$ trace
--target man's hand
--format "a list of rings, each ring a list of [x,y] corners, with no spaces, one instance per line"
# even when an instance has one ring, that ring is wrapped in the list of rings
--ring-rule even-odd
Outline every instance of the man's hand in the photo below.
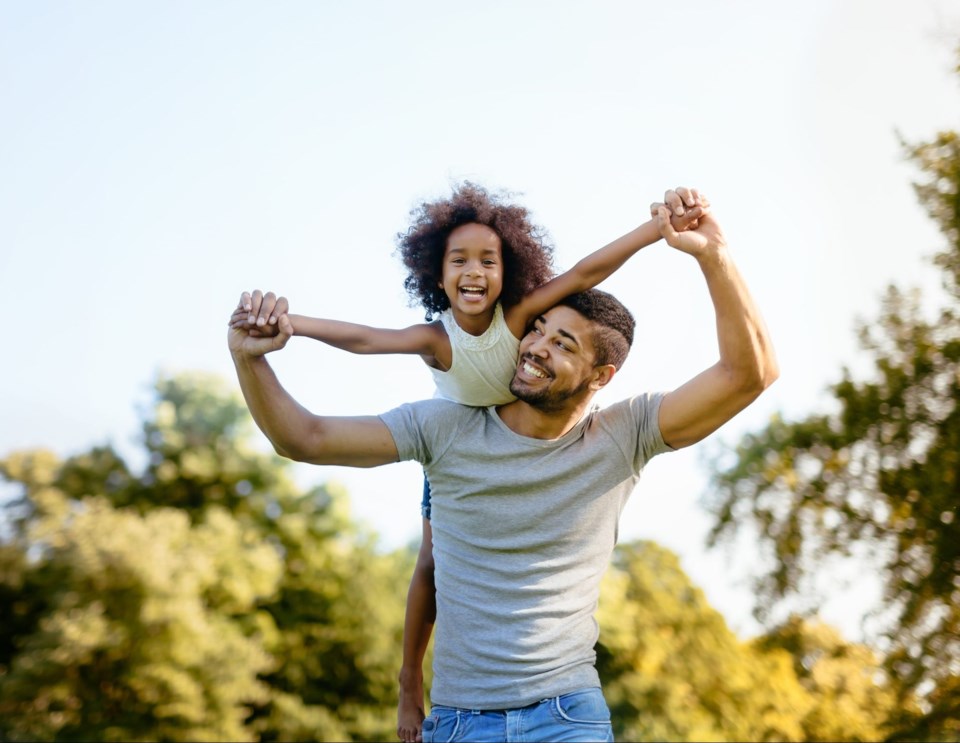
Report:
[[[663,202],[655,202],[650,205],[651,218],[657,219],[659,207],[666,206],[670,214],[670,223],[677,232],[698,228],[700,218],[708,214],[710,206],[709,200],[697,190],[684,187],[677,188],[666,191]]]
[[[283,348],[293,334],[293,328],[287,314],[288,303],[285,297],[278,298],[271,292],[264,294],[257,289],[252,294],[244,291],[237,306],[229,320],[228,345],[232,354],[240,354],[248,356],[259,356]]]
[[[708,212],[699,218],[697,227],[679,233],[672,224],[671,211],[665,205],[659,204],[657,210],[658,226],[663,237],[669,245],[698,259],[705,256],[716,253],[726,248],[727,243],[722,231],[712,213]]]

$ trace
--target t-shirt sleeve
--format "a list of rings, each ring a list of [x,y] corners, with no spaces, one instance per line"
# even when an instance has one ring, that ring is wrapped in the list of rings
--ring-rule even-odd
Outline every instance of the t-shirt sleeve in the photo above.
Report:
[[[458,430],[463,424],[463,412],[471,409],[444,399],[436,398],[401,405],[379,416],[389,430],[394,440],[401,461],[415,460],[426,466],[439,457],[442,453],[456,438]]]
[[[658,422],[659,408],[666,393],[658,392],[638,395],[611,405],[602,411],[604,425],[636,472],[640,472],[648,461],[658,454],[675,450],[663,441]]]

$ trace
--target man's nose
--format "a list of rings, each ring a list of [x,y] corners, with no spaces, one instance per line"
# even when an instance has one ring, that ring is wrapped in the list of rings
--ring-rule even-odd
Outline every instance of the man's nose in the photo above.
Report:
[[[541,336],[537,336],[526,349],[529,354],[540,357],[546,357],[547,346],[545,337]]]

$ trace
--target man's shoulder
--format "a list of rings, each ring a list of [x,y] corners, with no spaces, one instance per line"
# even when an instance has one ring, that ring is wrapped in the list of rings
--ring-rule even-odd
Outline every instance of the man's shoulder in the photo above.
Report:
[[[397,415],[407,416],[415,420],[453,420],[471,417],[484,414],[485,409],[466,405],[439,397],[405,403],[382,415],[381,417],[393,417]]]
[[[595,424],[594,429],[601,431],[622,446],[633,447],[626,442],[635,442],[645,461],[658,453],[672,450],[663,441],[659,426],[659,407],[666,393],[659,391],[641,393],[612,403],[602,408],[595,408],[591,413],[591,422]]]
[[[659,437],[659,408],[665,393],[661,392],[644,392],[600,406],[596,404],[585,417],[589,425],[594,424],[620,435],[627,432],[641,435],[652,434]]]
[[[482,410],[482,408],[478,408],[460,403],[443,397],[435,397],[406,403],[402,407],[409,406],[418,409],[457,414],[458,413],[468,413],[471,411]]]
[[[393,437],[401,459],[415,459],[425,463],[436,458],[454,442],[462,439],[463,432],[482,430],[478,416],[485,415],[485,409],[467,406],[441,398],[433,398],[403,404],[379,416]]]
[[[595,402],[588,414],[592,415],[607,416],[628,414],[632,411],[648,411],[658,409],[665,392],[643,392],[622,399],[600,405]]]

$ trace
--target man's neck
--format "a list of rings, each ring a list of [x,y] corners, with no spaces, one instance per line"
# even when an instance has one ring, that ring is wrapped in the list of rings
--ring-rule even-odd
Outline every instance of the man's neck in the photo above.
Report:
[[[545,440],[558,439],[571,430],[582,418],[592,400],[593,394],[571,399],[562,410],[544,411],[521,400],[517,400],[498,407],[497,412],[503,423],[515,433],[526,437]]]

